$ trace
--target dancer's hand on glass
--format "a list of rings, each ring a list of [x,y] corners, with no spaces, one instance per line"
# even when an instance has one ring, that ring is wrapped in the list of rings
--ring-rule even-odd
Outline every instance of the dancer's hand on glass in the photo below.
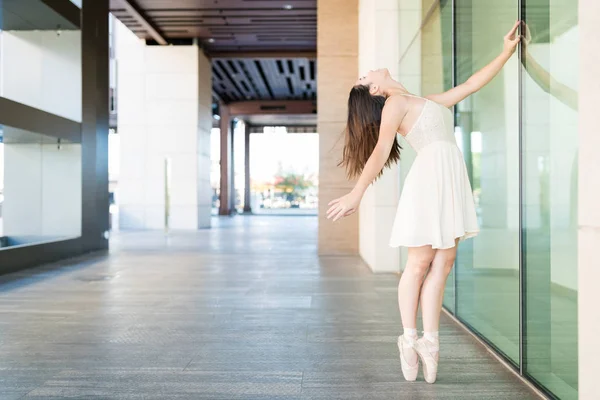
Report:
[[[327,205],[331,206],[327,212],[327,218],[333,220],[334,222],[340,219],[340,218],[348,216],[352,214],[357,210],[361,200],[362,196],[358,193],[352,191],[346,195],[332,201]]]
[[[520,35],[517,34],[517,30],[522,21],[516,21],[515,25],[511,29],[504,37],[504,52],[505,52],[511,55],[515,52],[517,46],[520,40]]]

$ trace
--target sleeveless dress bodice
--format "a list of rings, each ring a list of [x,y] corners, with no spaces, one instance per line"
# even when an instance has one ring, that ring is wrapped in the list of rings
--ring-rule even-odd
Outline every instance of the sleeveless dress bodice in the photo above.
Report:
[[[455,247],[455,239],[462,240],[475,236],[479,231],[473,196],[464,159],[455,139],[453,117],[451,110],[429,99],[425,99],[421,112],[404,138],[417,153],[416,157],[404,181],[390,240],[390,246],[418,247],[428,245],[435,249],[443,249]]]
[[[425,147],[435,142],[446,142],[455,145],[453,116],[451,110],[439,104],[425,98],[425,102],[421,112],[410,131],[405,135],[405,139],[416,152],[420,152]]]

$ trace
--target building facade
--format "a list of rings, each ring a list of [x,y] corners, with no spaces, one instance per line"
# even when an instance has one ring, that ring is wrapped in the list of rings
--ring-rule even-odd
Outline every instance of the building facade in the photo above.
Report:
[[[79,254],[108,248],[108,91],[103,89],[108,88],[108,0],[64,1],[0,2],[0,165],[0,274]]]

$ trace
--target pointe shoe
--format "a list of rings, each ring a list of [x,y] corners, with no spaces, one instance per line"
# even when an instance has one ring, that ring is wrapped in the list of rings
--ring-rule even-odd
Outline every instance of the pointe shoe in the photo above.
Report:
[[[432,353],[439,353],[439,346],[431,342],[424,338],[421,338],[416,341],[415,349],[423,366],[423,370],[424,376],[425,381],[432,384],[436,381],[437,376],[438,362],[438,358]]]
[[[419,368],[419,364],[418,357],[416,358],[415,365],[411,366],[406,360],[404,354],[405,349],[410,348],[416,351],[415,347],[417,342],[413,339],[407,339],[402,335],[398,337],[397,342],[400,354],[401,367],[403,375],[406,381],[415,381],[417,377]]]

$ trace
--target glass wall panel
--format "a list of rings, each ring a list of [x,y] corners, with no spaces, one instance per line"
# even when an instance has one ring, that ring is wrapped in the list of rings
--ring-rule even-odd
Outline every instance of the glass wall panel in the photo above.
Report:
[[[523,67],[523,138],[523,261],[525,276],[525,372],[561,399],[577,399],[577,223],[578,73],[578,0],[527,0],[523,6],[526,38],[522,53]]]
[[[0,96],[79,122],[81,121],[81,30],[40,0],[2,0],[0,4]]]
[[[453,21],[452,0],[424,0],[422,5],[425,18],[421,34],[421,53],[422,77],[421,86],[423,95],[443,92],[453,87],[453,40],[452,29]],[[455,298],[454,293],[454,279],[455,273],[454,268],[447,280],[444,298],[444,305],[449,311],[454,311]]]
[[[0,125],[0,248],[78,237],[81,233],[81,145],[5,125]]]
[[[456,314],[516,364],[519,360],[519,151],[518,61],[515,55],[500,74],[487,86],[457,106],[457,138],[464,154],[472,185],[481,232],[474,240],[465,241],[459,245],[456,270],[457,300]],[[457,83],[462,83],[501,53],[503,46],[503,37],[518,18],[518,2],[514,0],[500,0],[492,2],[472,0],[455,1],[456,35],[456,73]]]

